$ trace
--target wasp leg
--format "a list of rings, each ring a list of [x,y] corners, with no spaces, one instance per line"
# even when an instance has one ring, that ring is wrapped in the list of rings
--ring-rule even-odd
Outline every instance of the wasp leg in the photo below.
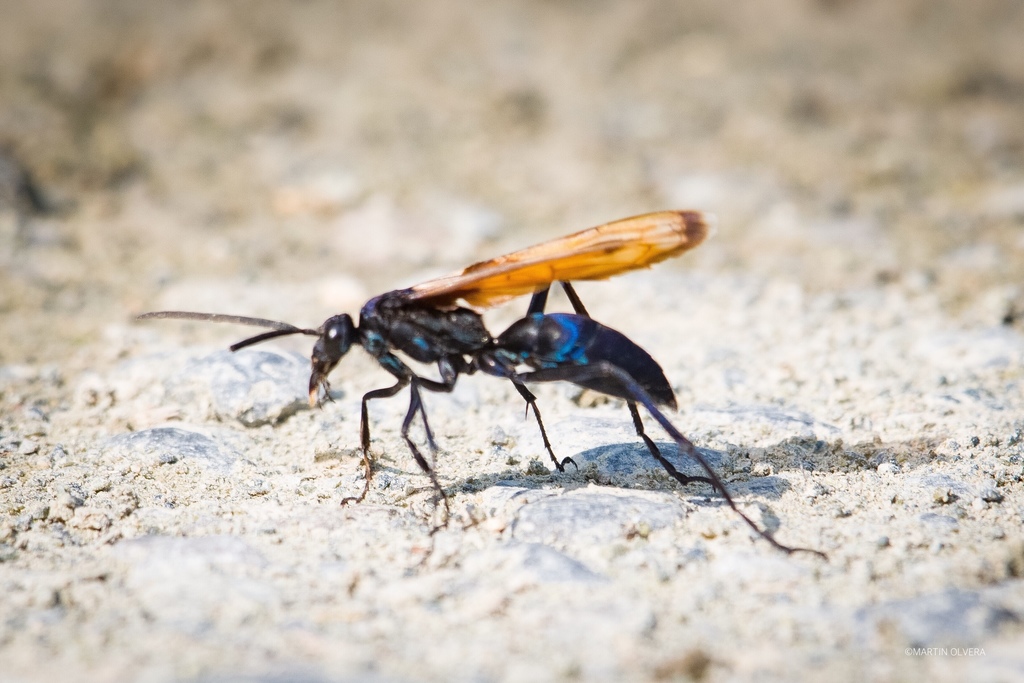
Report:
[[[684,485],[696,482],[706,483],[717,489],[716,482],[707,477],[683,475],[663,456],[655,443],[645,432],[637,406],[634,401],[627,400],[627,405],[630,411],[637,434],[641,437],[653,457],[678,481]]]
[[[531,392],[520,382],[512,380],[517,391],[527,403],[527,412],[532,409],[539,428],[544,446],[556,468],[560,472],[564,472],[566,463],[572,463],[578,472],[578,465],[570,456],[560,460],[554,453],[541,418],[535,395]],[[544,312],[550,290],[550,285],[532,295],[527,312],[527,316]],[[586,311],[570,284],[563,282],[561,284],[577,312],[582,315],[587,315]]]
[[[587,317],[591,317],[582,302],[571,283],[564,281],[558,281],[570,302],[573,309],[576,314]],[[543,313],[545,309],[547,300],[550,290],[550,285],[532,295],[530,302],[528,306],[527,315],[539,313]]]
[[[678,445],[681,451],[698,462],[708,475],[709,481],[735,513],[756,533],[776,548],[788,554],[796,552],[808,552],[827,559],[825,554],[817,550],[787,546],[774,539],[772,535],[759,527],[756,523],[740,510],[718,475],[699,451],[664,415],[644,388],[624,370],[607,361],[600,361],[593,364],[556,367],[515,375],[518,380],[525,382],[544,382],[565,381],[577,383],[593,380],[614,380],[624,392],[637,403],[642,405]],[[673,465],[662,457],[659,461],[669,474],[684,485],[688,480]]]
[[[440,484],[433,467],[426,460],[416,445],[409,436],[409,429],[417,411],[421,412],[429,437],[429,429],[419,390],[422,378],[414,377],[410,387],[411,398],[410,405],[402,425],[401,434],[421,470],[428,476],[434,489],[444,504],[445,512],[443,522],[434,531],[447,526],[450,516],[450,507],[448,498]],[[432,439],[428,438],[432,448],[436,448]]]
[[[566,463],[570,463],[578,470],[578,464],[570,457],[559,460],[554,453],[546,432],[537,404],[536,396],[521,382],[513,379],[512,382],[516,389],[527,403],[527,410],[532,409],[542,436],[543,443],[552,461],[559,472],[564,472]]]
[[[376,399],[390,397],[395,395],[411,382],[411,377],[398,377],[398,381],[394,386],[370,391],[363,395],[361,405],[360,428],[360,437],[365,479],[363,489],[358,496],[345,498],[341,501],[341,505],[345,505],[351,502],[360,502],[366,498],[373,475],[372,461],[369,454],[370,436],[368,417],[368,401]]]
[[[550,285],[532,295],[527,311],[527,316],[539,313],[543,313],[546,306],[547,299],[550,291]]]
[[[446,527],[450,517],[450,506],[448,498],[441,486],[434,470],[433,454],[438,450],[432,433],[420,392],[420,388],[439,393],[450,393],[454,389],[462,365],[456,365],[456,361],[462,361],[461,357],[440,358],[438,365],[441,381],[437,381],[413,375],[410,379],[410,405],[403,422],[402,435],[420,468],[430,479],[433,487],[445,505],[444,522],[433,531]],[[408,435],[414,417],[417,412],[421,414],[426,438],[432,453],[431,463],[429,463]],[[467,366],[462,368],[467,371],[471,369]]]
[[[452,393],[460,372],[454,363],[455,358],[461,361],[461,357],[441,358],[438,362],[438,367],[442,380],[438,381],[416,376],[412,380],[416,388],[421,387],[431,392],[444,393]],[[418,392],[413,393],[410,403],[410,412],[419,411],[422,417],[426,438],[432,451],[437,452],[437,446],[433,436],[423,404]]]
[[[576,314],[586,317],[591,317],[587,311],[572,285],[568,282],[560,282],[560,283]]]

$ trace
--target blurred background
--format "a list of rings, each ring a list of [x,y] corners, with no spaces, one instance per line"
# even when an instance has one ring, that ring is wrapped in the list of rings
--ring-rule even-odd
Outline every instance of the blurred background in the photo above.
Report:
[[[304,325],[358,306],[370,295],[524,245],[636,213],[665,208],[703,208],[719,215],[717,237],[683,262],[659,266],[790,279],[811,290],[883,286],[933,292],[949,313],[979,324],[1022,326],[1024,304],[1024,5],[1016,0],[776,0],[772,2],[541,0],[510,2],[148,2],[137,0],[1,0],[0,18],[0,364],[54,360],[135,312],[166,305],[282,317]]]

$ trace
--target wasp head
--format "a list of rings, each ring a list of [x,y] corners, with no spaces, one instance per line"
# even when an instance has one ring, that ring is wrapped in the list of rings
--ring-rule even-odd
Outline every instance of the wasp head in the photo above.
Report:
[[[324,397],[329,397],[329,383],[327,379],[329,374],[347,352],[357,337],[357,329],[351,317],[347,313],[329,318],[319,329],[319,336],[313,348],[311,359],[312,369],[309,384],[309,399],[311,407],[321,402],[320,391],[322,387]]]

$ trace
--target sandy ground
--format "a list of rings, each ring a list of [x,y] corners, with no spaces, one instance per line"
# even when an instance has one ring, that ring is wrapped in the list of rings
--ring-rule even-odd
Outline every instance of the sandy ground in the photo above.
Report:
[[[699,2],[165,3],[158,2],[0,2],[0,681],[152,681],[939,680],[1011,681],[1024,679],[1024,66],[1024,7],[1018,2],[847,1]],[[335,400],[318,411],[303,407],[310,339],[286,339],[232,356],[223,349],[250,331],[221,325],[132,321],[138,311],[177,308],[266,316],[312,327],[333,313],[355,312],[370,296],[576,229],[659,208],[698,208],[718,214],[718,233],[692,255],[580,290],[593,315],[646,347],[662,364],[680,400],[671,419],[705,451],[747,513],[787,543],[823,550],[830,559],[782,554],[754,536],[707,486],[676,487],[637,441],[622,403],[560,385],[536,389],[556,451],[580,465],[554,474],[519,397],[500,381],[472,376],[426,405],[440,446],[435,469],[453,504],[451,525],[430,536],[438,511],[399,434],[405,395],[371,406],[376,477],[363,504],[339,505],[363,486],[358,454],[358,397],[390,379],[357,349],[332,376]],[[522,301],[487,314],[495,333],[523,312]]]

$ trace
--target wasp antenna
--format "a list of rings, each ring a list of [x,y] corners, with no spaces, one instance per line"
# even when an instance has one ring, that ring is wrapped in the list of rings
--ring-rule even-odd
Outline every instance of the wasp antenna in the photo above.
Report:
[[[266,319],[227,314],[181,311],[159,311],[141,314],[136,317],[140,320],[151,319],[175,319],[231,323],[270,328],[270,331],[248,338],[230,346],[232,352],[274,338],[295,334],[300,334],[312,336],[320,336],[321,331],[305,328],[300,328],[288,323]]]
[[[263,342],[275,338],[295,334],[302,334],[312,336],[320,336],[319,331],[308,329],[297,329],[286,329],[274,330],[251,337],[231,345],[229,349],[233,352],[243,348]]]
[[[171,319],[205,321],[231,323],[267,328],[278,331],[286,331],[290,333],[317,334],[318,333],[302,329],[288,323],[266,319],[228,314],[182,311],[158,311],[141,314],[137,316],[137,320],[156,319]]]

